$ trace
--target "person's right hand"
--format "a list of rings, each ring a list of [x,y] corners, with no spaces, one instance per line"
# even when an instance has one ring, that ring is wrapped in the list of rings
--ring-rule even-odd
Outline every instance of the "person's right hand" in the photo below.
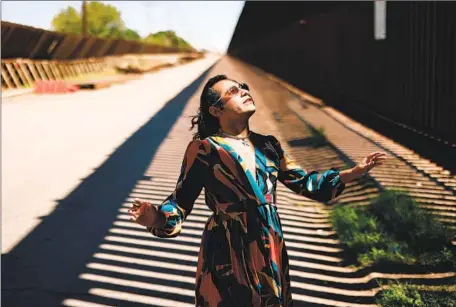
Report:
[[[158,219],[158,211],[156,207],[149,202],[140,200],[141,199],[135,199],[134,202],[128,212],[130,216],[130,220],[135,222],[146,227],[153,227]]]

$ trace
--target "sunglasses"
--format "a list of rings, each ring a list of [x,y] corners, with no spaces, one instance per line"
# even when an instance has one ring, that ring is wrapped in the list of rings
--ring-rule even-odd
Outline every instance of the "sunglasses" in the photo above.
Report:
[[[223,97],[228,96],[229,98],[230,99],[238,95],[240,95],[239,94],[241,90],[246,91],[250,91],[249,86],[245,83],[241,83],[237,86],[233,86],[228,89],[225,93],[225,94],[220,96],[220,97],[215,103],[215,105],[219,107],[223,107],[223,103],[221,101]]]

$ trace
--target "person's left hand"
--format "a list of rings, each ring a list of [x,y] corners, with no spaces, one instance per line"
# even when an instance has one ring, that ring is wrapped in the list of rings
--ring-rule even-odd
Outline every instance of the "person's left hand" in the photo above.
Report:
[[[386,153],[379,152],[375,152],[370,154],[359,163],[355,166],[354,171],[358,174],[356,175],[361,176],[365,174],[375,167],[383,164],[383,162],[387,159],[386,154]]]

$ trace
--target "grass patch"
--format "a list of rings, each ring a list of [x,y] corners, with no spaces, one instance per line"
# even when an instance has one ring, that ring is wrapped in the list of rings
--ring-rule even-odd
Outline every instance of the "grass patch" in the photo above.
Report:
[[[445,266],[456,267],[456,254],[451,242],[455,235],[455,232],[442,224],[431,214],[419,207],[412,197],[402,192],[388,191],[378,197],[371,200],[370,207],[338,206],[332,212],[332,221],[341,241],[349,255],[356,259],[359,266],[364,267],[376,264],[405,264],[412,265],[417,264],[430,267]]]
[[[442,307],[456,307],[456,292],[450,290],[449,287],[443,286],[440,289],[433,291],[426,290],[419,286],[397,283],[390,283],[388,288],[384,290],[376,301],[376,303],[382,306],[393,307],[433,307],[437,306]]]

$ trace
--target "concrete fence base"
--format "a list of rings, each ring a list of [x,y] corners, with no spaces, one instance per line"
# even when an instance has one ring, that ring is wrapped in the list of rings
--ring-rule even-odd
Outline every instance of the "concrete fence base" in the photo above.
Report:
[[[43,81],[58,81],[74,79],[86,75],[106,72],[109,68],[104,59],[95,59],[71,61],[46,61],[23,59],[12,59],[10,60],[2,60],[1,67],[2,90],[25,88],[31,88]]]

